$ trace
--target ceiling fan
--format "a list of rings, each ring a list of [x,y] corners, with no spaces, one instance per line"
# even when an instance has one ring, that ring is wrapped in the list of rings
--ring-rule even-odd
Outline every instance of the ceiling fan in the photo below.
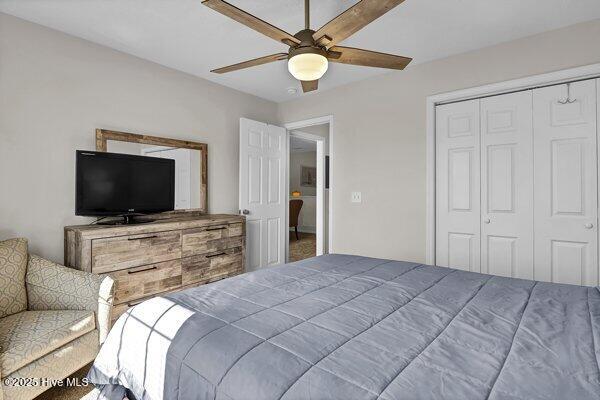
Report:
[[[337,46],[338,43],[347,38],[404,1],[405,0],[361,0],[316,31],[310,29],[310,5],[309,0],[305,0],[305,28],[294,35],[288,33],[226,2],[222,0],[204,0],[202,4],[255,30],[290,47],[288,53],[277,53],[210,71],[220,74],[281,60],[288,59],[288,70],[296,79],[300,80],[304,93],[318,89],[318,80],[324,75],[328,68],[328,61],[348,64],[402,70],[411,62],[411,58],[348,47]]]

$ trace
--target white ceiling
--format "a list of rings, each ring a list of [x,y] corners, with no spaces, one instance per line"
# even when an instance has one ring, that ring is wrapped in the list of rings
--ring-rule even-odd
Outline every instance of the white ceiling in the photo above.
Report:
[[[0,11],[43,25],[255,95],[278,102],[304,95],[300,90],[295,94],[288,93],[289,88],[299,89],[299,84],[289,75],[284,61],[223,75],[212,74],[208,70],[265,55],[285,51],[287,47],[201,5],[201,0],[0,0]],[[600,18],[600,0],[407,0],[400,5],[341,44],[413,57],[413,65],[593,19]],[[228,0],[233,4],[293,34],[303,28],[303,0]],[[320,82],[320,91],[390,71],[382,69],[333,64]],[[311,4],[312,28],[316,29],[353,4],[357,0],[314,0]]]
[[[294,153],[307,152],[312,151],[316,151],[316,142],[292,136],[290,138],[290,151]]]

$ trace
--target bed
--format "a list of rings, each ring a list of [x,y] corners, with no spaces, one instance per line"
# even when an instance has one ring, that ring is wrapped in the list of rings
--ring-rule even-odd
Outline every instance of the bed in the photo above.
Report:
[[[97,386],[98,399],[121,400],[125,394],[138,400],[270,399],[498,399],[600,399],[600,289],[499,277],[413,263],[345,255],[327,255],[245,274],[207,285],[149,300],[127,311],[114,326],[87,377]]]

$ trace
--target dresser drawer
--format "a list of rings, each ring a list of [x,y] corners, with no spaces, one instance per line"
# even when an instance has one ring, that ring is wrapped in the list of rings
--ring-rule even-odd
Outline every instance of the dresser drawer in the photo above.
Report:
[[[165,262],[152,264],[118,271],[109,274],[115,281],[115,298],[114,303],[118,304],[138,299],[158,293],[178,288],[182,283],[182,275],[181,260],[174,260]]]
[[[183,285],[187,285],[200,282],[214,281],[224,277],[234,275],[243,272],[242,254],[242,247],[228,249],[203,255],[187,257],[182,260],[182,271]]]
[[[100,274],[150,264],[181,258],[181,231],[170,231],[168,232],[162,232],[97,239],[92,240],[91,248],[92,262],[92,272]]]
[[[114,305],[111,311],[111,322],[113,323],[125,312],[130,308],[135,306],[145,301],[155,297],[160,296],[166,295],[170,293],[176,292],[194,287],[200,284],[193,284],[187,286],[181,287],[181,286],[174,289],[170,289],[165,291],[134,300],[129,301],[119,304]]]
[[[183,257],[215,252],[242,246],[243,238],[243,228],[240,222],[235,224],[229,224],[192,229],[183,230],[182,241],[182,247]]]

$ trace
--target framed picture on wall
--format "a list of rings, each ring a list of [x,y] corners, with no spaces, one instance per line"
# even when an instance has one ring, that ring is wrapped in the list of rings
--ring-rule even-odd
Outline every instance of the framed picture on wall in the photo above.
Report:
[[[316,172],[316,167],[301,166],[301,186],[306,187],[311,187],[315,188],[316,186],[317,173]]]

